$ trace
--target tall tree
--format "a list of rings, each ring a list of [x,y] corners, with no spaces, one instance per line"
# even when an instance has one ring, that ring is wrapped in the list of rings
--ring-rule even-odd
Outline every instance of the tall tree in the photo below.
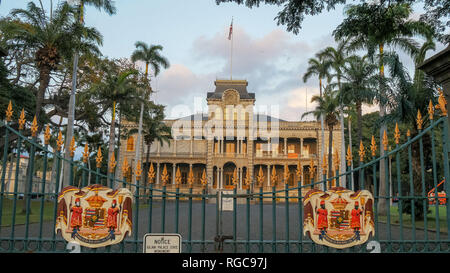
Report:
[[[112,63],[108,65],[104,65],[104,74],[101,81],[93,85],[91,90],[101,105],[111,110],[111,116],[109,144],[108,159],[108,165],[115,149],[115,142],[116,134],[115,136],[116,124],[116,110],[119,105],[124,104],[133,104],[140,103],[141,99],[137,94],[134,82],[137,71],[135,70],[130,70],[120,71],[116,65]]]
[[[323,80],[326,79],[328,83],[331,79],[330,70],[332,64],[330,61],[326,60],[320,55],[316,54],[316,58],[310,58],[308,62],[308,66],[307,70],[303,76],[303,81],[305,82],[313,76],[318,76],[319,82],[319,96],[322,97]],[[324,139],[324,117],[322,116],[320,117],[321,127],[321,148],[319,162],[322,162],[325,148]]]
[[[342,71],[346,63],[348,58],[347,49],[347,40],[343,40],[338,43],[336,48],[330,46],[319,52],[318,55],[330,62],[335,74],[331,76],[336,77],[339,95],[338,97],[340,104],[339,116],[341,129],[341,158],[345,158],[346,149],[345,140],[345,136],[344,132],[345,128],[344,123],[344,102],[342,99],[342,90],[341,81],[343,72]],[[340,164],[341,164],[340,168],[344,171],[346,165],[344,160],[341,160]]]
[[[367,49],[369,56],[374,56],[377,47],[379,52],[378,57],[379,75],[380,81],[379,85],[378,100],[380,107],[379,113],[381,121],[386,114],[386,109],[387,99],[386,92],[383,87],[384,75],[384,49],[387,45],[399,48],[413,56],[418,52],[417,44],[412,38],[416,36],[421,36],[428,37],[432,35],[431,30],[425,23],[417,21],[411,20],[410,16],[412,12],[411,6],[407,3],[395,4],[386,3],[378,5],[368,4],[364,3],[359,5],[349,5],[346,9],[347,16],[344,20],[333,32],[334,37],[339,40],[344,39],[349,39],[349,48],[354,50],[363,49]],[[382,123],[380,127],[380,133],[379,137],[381,156],[385,155],[382,143],[382,137],[387,128],[386,124]],[[387,211],[385,203],[386,199],[380,199],[378,206],[378,214],[385,215]],[[383,174],[380,178],[380,194],[384,194],[386,182]],[[386,166],[382,160],[380,163],[380,172],[384,173]]]
[[[148,45],[141,41],[135,43],[136,50],[132,53],[131,60],[134,62],[141,61],[145,63],[145,69],[144,80],[148,85],[148,89],[143,91],[143,100],[149,100],[152,91],[150,85],[148,84],[149,66],[151,66],[154,72],[155,78],[159,73],[162,67],[166,69],[170,66],[169,61],[158,52],[164,49],[161,45]],[[138,140],[136,146],[136,159],[139,160],[141,153],[140,153],[142,134],[143,119],[144,107],[144,102],[142,102],[141,105],[139,124],[138,131]]]
[[[349,57],[343,69],[342,77],[344,81],[342,84],[341,90],[343,98],[346,103],[354,102],[355,104],[358,137],[357,142],[358,144],[362,139],[362,104],[372,104],[376,94],[373,88],[377,85],[378,79],[376,76],[376,71],[378,70],[378,66],[368,61],[368,57],[366,56],[361,57],[356,55]]]
[[[320,119],[321,117],[325,117],[325,122],[327,126],[329,131],[328,146],[328,175],[332,175],[332,169],[333,163],[332,159],[333,153],[332,151],[333,147],[333,130],[335,126],[339,123],[338,119],[339,115],[339,111],[340,105],[338,96],[339,96],[338,92],[330,90],[330,85],[326,87],[323,96],[318,96],[316,95],[312,97],[311,102],[316,102],[317,104],[316,108],[313,110],[302,114],[302,118],[305,116],[312,114],[316,119]]]
[[[25,48],[31,48],[34,53],[34,61],[39,73],[39,88],[37,89],[35,110],[37,119],[42,128],[42,123],[40,118],[43,111],[43,103],[46,91],[50,82],[51,73],[57,70],[63,59],[70,60],[75,50],[85,54],[100,54],[99,50],[97,46],[102,44],[102,35],[94,28],[84,27],[75,20],[76,9],[72,8],[65,2],[57,6],[56,10],[52,11],[47,15],[45,10],[32,2],[28,2],[27,9],[13,9],[10,14],[14,20],[1,21],[0,27],[2,32],[7,32],[9,37],[16,42],[16,46],[21,46]]]

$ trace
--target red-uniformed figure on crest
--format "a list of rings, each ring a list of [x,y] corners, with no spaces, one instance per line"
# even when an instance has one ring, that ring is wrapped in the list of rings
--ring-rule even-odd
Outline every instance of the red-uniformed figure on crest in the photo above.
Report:
[[[360,216],[362,215],[362,211],[363,210],[359,209],[359,204],[356,200],[354,209],[352,209],[351,214],[351,221],[350,226],[353,230],[354,229],[356,236],[357,234],[357,238],[359,241],[359,234],[361,227]]]
[[[117,216],[119,212],[119,208],[116,207],[117,201],[114,199],[111,206],[108,210],[107,215],[108,213],[106,224],[107,228],[109,228],[111,236],[111,240],[115,239],[114,232],[117,227]]]
[[[71,207],[70,211],[72,212],[71,221],[70,220],[70,225],[73,230],[72,234],[72,238],[73,238],[82,225],[82,217],[83,209],[80,205],[80,198],[76,198],[75,203],[75,207]]]
[[[317,209],[318,219],[317,223],[317,227],[321,232],[321,234],[319,236],[320,240],[324,236],[327,230],[328,226],[328,212],[326,208],[325,207],[325,203],[323,199],[320,203],[320,208]]]

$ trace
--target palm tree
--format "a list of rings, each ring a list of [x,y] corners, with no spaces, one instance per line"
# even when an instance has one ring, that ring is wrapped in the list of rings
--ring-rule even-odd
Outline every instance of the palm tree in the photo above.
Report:
[[[139,41],[135,43],[136,50],[132,54],[131,58],[132,62],[141,61],[145,62],[145,68],[144,81],[148,83],[149,65],[151,65],[153,69],[155,77],[160,73],[161,66],[166,69],[170,66],[169,61],[158,53],[164,48],[160,45],[151,45],[149,46],[143,42]],[[136,160],[140,159],[140,154],[141,140],[143,121],[144,104],[142,101],[141,106],[139,124],[138,135],[138,139],[136,147]],[[149,100],[150,95],[152,91],[150,85],[148,91],[149,92],[144,92],[144,100]]]
[[[327,60],[331,62],[331,66],[335,73],[332,77],[336,77],[338,87],[339,95],[342,91],[341,82],[343,72],[342,71],[347,61],[348,56],[347,53],[347,40],[343,40],[338,43],[337,48],[332,47],[328,47],[317,54]],[[341,98],[343,97],[338,95],[341,104],[340,109],[340,115],[339,115],[341,130],[341,158],[345,158],[345,152],[346,150],[344,128],[345,130],[344,121],[344,103]],[[345,168],[345,161],[341,160],[340,164],[343,171]]]
[[[346,7],[347,18],[334,30],[333,34],[336,39],[350,39],[349,44],[349,49],[356,50],[366,48],[369,56],[373,56],[377,47],[379,52],[378,57],[379,74],[380,78],[378,100],[380,107],[380,120],[386,115],[386,93],[383,87],[384,75],[384,47],[389,45],[399,48],[413,56],[418,52],[416,42],[410,38],[420,35],[425,37],[431,35],[431,30],[425,23],[409,19],[412,12],[411,4],[403,3],[389,3],[378,5],[365,3],[357,5],[350,5]],[[386,124],[382,123],[380,127],[380,155],[384,156],[384,151],[382,143],[382,138],[383,132],[387,130]],[[378,207],[378,212],[381,216],[386,214],[386,200],[381,198]],[[385,191],[385,178],[381,174],[379,191],[383,195]],[[384,162],[380,160],[380,172],[384,173],[385,167]]]
[[[164,105],[156,105],[152,103],[146,103],[144,111],[143,136],[144,142],[147,147],[146,159],[144,167],[144,171],[145,175],[148,171],[149,165],[149,158],[151,145],[157,140],[162,146],[165,142],[166,143],[170,144],[171,134],[171,127],[168,126],[163,122],[164,118]],[[138,133],[135,128],[128,131],[126,134],[128,136]],[[147,174],[144,177],[144,186],[147,182]]]
[[[326,78],[328,83],[330,79],[330,75],[329,71],[331,66],[331,62],[326,60],[322,57],[316,54],[316,58],[310,58],[308,62],[308,66],[307,70],[303,76],[303,81],[305,82],[314,75],[317,75],[319,79],[319,87],[320,97],[322,97],[322,80]],[[324,142],[324,117],[322,116],[320,117],[321,127],[321,149],[319,161],[320,163],[323,159],[324,149],[325,149]]]
[[[312,97],[311,102],[316,102],[317,104],[316,108],[312,111],[306,112],[302,114],[302,118],[308,115],[313,114],[318,121],[321,117],[325,117],[325,122],[328,127],[329,132],[328,155],[328,175],[331,175],[332,171],[332,159],[333,151],[332,153],[333,133],[333,128],[339,123],[338,121],[340,105],[338,96],[338,92],[331,90],[330,86],[326,86],[323,96],[318,96],[316,95]]]
[[[48,17],[44,9],[39,7],[34,3],[29,1],[26,9],[13,9],[10,14],[15,20],[5,20],[1,26],[1,32],[7,32],[9,37],[24,47],[33,49],[35,57],[35,63],[39,73],[39,86],[36,97],[36,118],[41,125],[40,118],[45,94],[49,84],[52,72],[57,70],[63,59],[70,60],[76,50],[83,54],[91,54],[100,55],[97,45],[102,45],[102,35],[94,28],[89,28],[83,26],[74,20],[77,11],[66,3],[59,4],[55,11],[51,11],[51,15]]]
[[[112,107],[112,114],[111,119],[109,143],[108,162],[111,158],[115,148],[115,138],[116,110],[118,105],[123,104],[132,104],[142,101],[137,95],[136,87],[134,82],[135,80],[133,76],[137,74],[137,70],[132,70],[118,71],[114,64],[103,64],[104,75],[102,80],[100,82],[93,84],[91,91],[96,98],[98,99],[100,104],[108,108]]]
[[[360,57],[355,55],[348,58],[346,64],[343,68],[342,78],[345,80],[341,87],[341,91],[343,98],[347,103],[354,102],[356,112],[357,120],[358,144],[362,139],[362,104],[372,104],[372,103],[377,93],[372,89],[377,83],[377,78],[375,74],[378,68],[375,64],[368,62],[367,56]]]

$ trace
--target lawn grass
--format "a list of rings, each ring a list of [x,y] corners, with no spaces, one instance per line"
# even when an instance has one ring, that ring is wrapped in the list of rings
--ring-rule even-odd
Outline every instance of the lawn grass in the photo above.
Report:
[[[13,214],[13,200],[8,198],[3,198],[2,214],[2,218],[1,227],[11,226],[12,222]],[[31,200],[30,204],[30,208],[32,213],[29,216],[29,223],[36,223],[40,222],[41,212],[41,199],[37,199],[35,200]],[[24,200],[17,200],[16,206],[15,217],[15,225],[26,224],[26,213],[22,213],[24,206]],[[44,201],[43,214],[43,221],[50,221],[54,219],[54,201]]]
[[[436,210],[434,205],[429,207],[429,212],[427,216],[427,229],[429,230],[436,231]],[[439,213],[439,223],[440,231],[447,234],[447,227],[446,206],[439,206],[438,215]],[[390,220],[391,224],[399,225],[400,223],[399,211],[397,206],[390,206]],[[412,222],[412,218],[410,214],[402,213],[402,221],[403,227],[411,228],[413,227]],[[420,229],[424,229],[425,225],[425,220],[418,220],[416,217],[415,221],[414,226]],[[387,216],[383,216],[379,215],[377,220],[381,223],[387,223]]]

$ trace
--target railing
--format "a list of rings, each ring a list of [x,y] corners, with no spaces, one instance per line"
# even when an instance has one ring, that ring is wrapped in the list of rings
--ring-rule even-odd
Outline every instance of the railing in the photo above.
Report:
[[[233,176],[234,186],[231,191],[215,190],[204,175],[200,188],[195,188],[191,181],[185,189],[178,184],[169,186],[167,170],[163,171],[163,180],[160,189],[154,185],[155,173],[148,170],[148,183],[144,186],[142,175],[135,170],[136,183],[129,183],[132,179],[121,180],[114,177],[115,161],[107,163],[108,174],[100,172],[105,165],[99,149],[96,155],[85,150],[82,162],[64,159],[62,152],[62,133],[58,134],[57,145],[53,148],[49,146],[50,133],[47,126],[44,135],[44,145],[38,143],[39,138],[36,134],[30,138],[22,134],[24,128],[15,131],[8,122],[0,124],[3,134],[2,160],[0,196],[0,252],[67,252],[67,242],[55,231],[58,192],[67,185],[83,187],[88,185],[89,177],[92,184],[102,184],[114,189],[121,187],[130,189],[134,196],[132,236],[125,238],[120,244],[94,249],[82,247],[81,252],[141,252],[144,234],[155,232],[180,233],[183,239],[182,252],[368,252],[367,244],[340,250],[316,244],[303,234],[303,209],[304,193],[313,188],[319,188],[325,191],[333,187],[345,187],[352,190],[368,189],[372,192],[375,203],[374,209],[375,237],[370,239],[379,243],[381,252],[450,252],[450,207],[447,194],[445,204],[438,202],[443,196],[430,197],[427,193],[432,188],[436,188],[439,182],[450,179],[448,152],[448,120],[446,111],[442,111],[441,117],[436,121],[431,110],[428,117],[431,125],[423,130],[420,125],[417,135],[413,137],[408,134],[404,143],[400,143],[400,132],[397,127],[394,133],[395,148],[380,157],[375,157],[377,147],[388,147],[387,133],[381,143],[371,142],[372,157],[365,155],[366,148],[362,145],[360,151],[360,167],[339,171],[339,161],[335,160],[336,176],[328,177],[326,173],[321,173],[319,181],[297,181],[296,187],[290,187],[285,179],[271,178],[271,190],[265,192],[262,186],[265,176],[255,170],[255,177],[246,177],[243,182],[246,189],[242,192],[236,189],[237,179]],[[8,164],[16,164],[13,191],[6,187]],[[24,154],[29,154],[29,162],[25,177],[19,177],[20,156]],[[38,168],[41,174],[46,174],[50,168],[54,168],[55,176],[50,189],[47,175],[43,175],[37,181],[34,175]],[[233,206],[233,211],[223,211],[222,203],[229,198]],[[69,177],[63,177],[62,165],[70,166]],[[379,166],[382,161],[388,167],[390,157],[394,162],[381,173]],[[311,177],[317,176],[317,166],[311,166],[309,170]],[[450,193],[450,183],[444,182],[442,186],[446,194]],[[353,160],[349,152],[346,159],[348,167]],[[31,127],[32,133],[38,131],[35,120]],[[95,170],[88,167],[88,160],[94,161]],[[297,177],[302,177],[303,168],[297,168]],[[23,190],[19,189],[20,179],[25,180]],[[72,141],[70,150],[75,152],[75,142]],[[436,200],[432,205],[428,205],[430,198]],[[396,205],[390,203],[395,199],[399,200]],[[346,185],[341,184],[345,175]],[[417,122],[422,125],[422,116]],[[441,103],[439,109],[446,109]],[[430,153],[428,161],[425,152]],[[328,170],[324,164],[321,169]],[[391,185],[396,193],[390,190]]]

